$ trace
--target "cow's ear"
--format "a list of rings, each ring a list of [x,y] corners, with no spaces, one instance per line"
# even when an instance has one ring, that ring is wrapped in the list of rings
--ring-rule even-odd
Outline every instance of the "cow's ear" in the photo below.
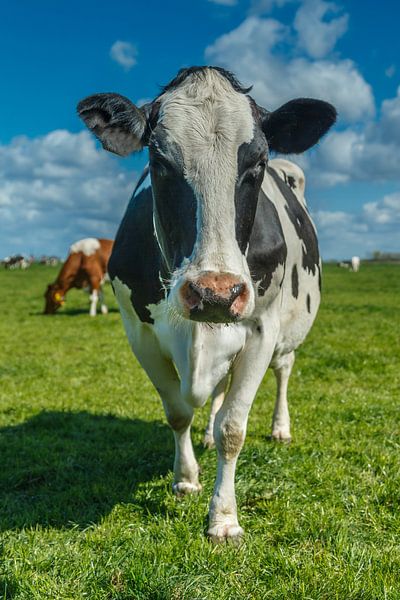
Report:
[[[87,126],[100,141],[105,149],[122,156],[126,156],[133,152],[141,150],[145,144],[144,140],[147,123],[145,113],[142,109],[137,107],[127,98],[118,94],[110,93],[103,93],[90,96],[80,101],[77,107],[78,113]]]
[[[335,108],[327,102],[306,98],[300,98],[288,102],[273,112],[263,110],[262,123],[262,128],[267,139],[270,150],[285,154],[301,153],[315,145],[336,121],[337,113]]]

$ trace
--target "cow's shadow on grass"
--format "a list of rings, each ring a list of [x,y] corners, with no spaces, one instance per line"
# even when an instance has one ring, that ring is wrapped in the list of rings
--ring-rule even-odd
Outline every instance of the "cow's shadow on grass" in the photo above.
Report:
[[[98,522],[111,511],[116,504],[132,503],[132,508],[146,512],[163,511],[162,505],[166,489],[158,489],[158,499],[153,498],[148,506],[142,484],[168,472],[172,466],[174,448],[172,432],[167,425],[158,421],[147,422],[137,419],[125,419],[112,416],[98,416],[83,412],[43,412],[20,425],[0,429],[0,530],[38,525],[58,527],[85,526]],[[162,478],[160,488],[164,486]]]

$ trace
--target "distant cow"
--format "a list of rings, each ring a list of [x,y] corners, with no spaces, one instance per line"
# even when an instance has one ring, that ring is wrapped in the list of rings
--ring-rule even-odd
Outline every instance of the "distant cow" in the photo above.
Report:
[[[351,263],[352,271],[357,273],[360,267],[360,258],[357,256],[353,256],[351,259]]]
[[[31,262],[23,256],[21,255],[14,255],[16,256],[6,257],[3,262],[5,268],[10,270],[17,269],[26,269],[30,266]]]
[[[103,299],[102,284],[106,275],[108,262],[114,242],[107,239],[87,238],[76,242],[71,246],[69,255],[62,267],[56,281],[48,286],[45,295],[46,302],[44,314],[54,314],[58,308],[65,303],[65,295],[71,288],[86,289],[90,292],[90,316],[95,316],[97,303],[100,298],[101,313],[107,314],[108,310]]]
[[[237,520],[234,480],[237,459],[245,439],[249,410],[267,368],[271,365],[277,378],[278,388],[271,436],[279,440],[291,439],[286,389],[294,361],[294,351],[305,338],[315,318],[320,300],[321,267],[317,239],[304,199],[304,174],[294,163],[280,159],[270,160],[269,152],[301,153],[314,145],[336,120],[336,110],[328,103],[307,98],[294,100],[271,112],[257,105],[232,74],[217,67],[196,67],[182,70],[154,101],[139,109],[119,94],[97,94],[82,101],[77,108],[82,118],[106,149],[125,156],[148,145],[150,164],[128,207],[118,233],[108,268],[131,346],[160,395],[175,438],[174,493],[185,494],[200,491],[199,470],[189,434],[194,410],[213,396],[213,433],[218,453],[218,471],[209,514],[209,535],[215,542],[240,537],[243,532]]]

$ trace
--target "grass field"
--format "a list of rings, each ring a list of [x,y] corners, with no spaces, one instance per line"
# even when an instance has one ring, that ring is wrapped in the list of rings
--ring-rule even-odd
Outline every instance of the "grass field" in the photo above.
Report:
[[[55,277],[57,269],[35,266],[25,272],[0,272],[0,599],[53,600],[100,600],[167,599],[175,600],[298,599],[400,599],[400,558],[399,313],[400,267],[395,265],[363,265],[358,275],[330,266],[325,268],[323,305],[311,334],[298,354],[290,386],[293,443],[288,446],[268,442],[275,387],[272,375],[267,375],[260,389],[250,417],[246,443],[238,462],[237,491],[240,520],[247,533],[242,547],[211,546],[205,537],[207,507],[216,473],[216,452],[203,450],[201,443],[208,408],[197,412],[192,436],[202,470],[203,494],[177,501],[171,493],[173,440],[156,393],[130,352],[110,288],[106,290],[112,311],[107,317],[88,318],[88,298],[81,292],[70,292],[65,308],[54,317],[42,316],[44,286]]]

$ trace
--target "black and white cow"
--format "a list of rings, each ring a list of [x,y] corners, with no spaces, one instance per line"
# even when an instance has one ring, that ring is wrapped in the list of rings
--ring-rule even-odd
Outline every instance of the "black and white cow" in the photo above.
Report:
[[[277,378],[277,396],[272,425],[272,438],[290,440],[287,387],[296,349],[304,339],[314,321],[320,301],[321,267],[315,230],[304,202],[304,175],[297,166],[285,160],[269,160],[269,152],[300,153],[314,145],[336,120],[336,110],[328,103],[311,99],[295,99],[272,113],[258,106],[233,75],[218,67],[195,67],[182,70],[154,101],[140,108],[118,94],[98,94],[82,100],[78,107],[79,114],[106,149],[122,156],[149,146],[150,164],[134,193],[121,224],[108,267],[131,347],[158,391],[175,438],[174,493],[183,494],[200,491],[199,472],[190,437],[194,408],[203,406],[211,395],[214,399],[210,419],[218,455],[218,472],[209,514],[209,536],[216,541],[240,537],[243,531],[238,522],[234,485],[237,458],[243,444],[250,407],[267,368],[271,365]],[[209,427],[206,443],[210,443],[212,435]]]

